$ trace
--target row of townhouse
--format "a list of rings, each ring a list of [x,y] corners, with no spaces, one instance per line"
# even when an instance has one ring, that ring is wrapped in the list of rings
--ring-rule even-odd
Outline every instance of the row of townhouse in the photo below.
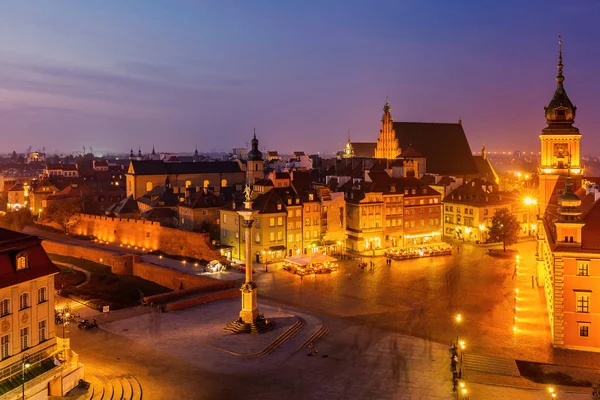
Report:
[[[443,221],[443,235],[448,238],[478,243],[487,243],[489,230],[494,213],[501,208],[507,208],[514,214],[521,226],[518,236],[522,237],[535,234],[537,225],[536,223],[537,207],[535,199],[526,199],[514,192],[500,191],[495,183],[479,179],[466,182],[447,195],[443,201],[444,216]]]
[[[263,180],[254,183],[256,196],[253,201],[253,209],[258,210],[252,232],[254,260],[261,263],[281,260],[289,256],[314,252],[340,253],[344,250],[346,233],[346,211],[343,193],[332,193],[325,187],[296,188],[288,181],[279,187],[274,187]],[[220,245],[229,249],[231,258],[245,259],[245,241],[241,218],[237,212],[243,208],[243,201],[234,201],[220,210]]]
[[[373,251],[374,255],[385,248],[420,246],[439,242],[441,235],[441,194],[415,177],[394,177],[385,172],[371,172],[368,180],[354,185],[347,191],[347,216],[348,248],[358,252]]]

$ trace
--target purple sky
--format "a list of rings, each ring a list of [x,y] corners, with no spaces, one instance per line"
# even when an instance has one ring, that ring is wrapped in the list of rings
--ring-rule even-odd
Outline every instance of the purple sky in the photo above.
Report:
[[[543,107],[550,101],[555,87],[558,33],[564,39],[565,88],[578,109],[577,126],[583,131],[583,154],[598,154],[600,121],[596,118],[600,95],[600,23],[600,0],[459,1],[273,1],[58,1],[4,1],[0,15],[0,125],[4,134],[0,152],[23,151],[28,147],[66,152],[91,146],[98,151],[124,152],[131,147],[149,151],[153,144],[161,151],[226,150],[247,145],[255,125],[261,146],[285,152],[296,150],[326,153],[342,148],[349,128],[355,141],[376,141],[383,105],[388,94],[395,121],[455,122],[461,117],[473,150],[479,150],[483,141],[490,151],[526,150],[538,151],[538,134],[545,125]]]

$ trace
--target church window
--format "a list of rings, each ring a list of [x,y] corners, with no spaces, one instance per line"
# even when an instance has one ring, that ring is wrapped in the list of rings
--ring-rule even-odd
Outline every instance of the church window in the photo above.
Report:
[[[257,163],[255,166],[255,171],[258,171],[258,167],[259,167]]]

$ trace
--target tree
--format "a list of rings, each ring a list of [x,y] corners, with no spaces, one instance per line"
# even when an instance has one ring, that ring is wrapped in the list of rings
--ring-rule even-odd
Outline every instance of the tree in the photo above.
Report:
[[[81,212],[81,208],[80,204],[67,201],[52,201],[44,211],[43,220],[49,222],[53,222],[57,224],[66,232],[67,232],[69,228],[77,224],[79,220],[79,213]]]
[[[11,156],[11,160],[14,162],[16,162],[18,157],[18,156],[15,150],[14,149]]]
[[[520,225],[515,215],[511,213],[508,208],[503,208],[496,210],[491,221],[491,226],[489,230],[489,238],[491,242],[499,242],[503,243],[504,252],[506,251],[506,247],[515,244],[517,241]]]

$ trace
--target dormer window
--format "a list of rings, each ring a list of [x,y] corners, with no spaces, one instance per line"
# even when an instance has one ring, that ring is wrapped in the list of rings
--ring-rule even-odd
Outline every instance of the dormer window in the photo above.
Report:
[[[295,203],[298,204],[300,203],[300,200],[298,199],[296,199]]]
[[[29,267],[28,258],[28,254],[26,253],[19,253],[16,257],[16,270],[21,270],[28,269]]]
[[[312,193],[308,195],[309,201],[313,201],[314,199],[314,193],[313,195]]]
[[[277,210],[281,210],[282,209],[282,205],[281,204],[277,204]]]
[[[292,199],[291,198],[287,200],[287,204],[290,205],[292,204]]]

